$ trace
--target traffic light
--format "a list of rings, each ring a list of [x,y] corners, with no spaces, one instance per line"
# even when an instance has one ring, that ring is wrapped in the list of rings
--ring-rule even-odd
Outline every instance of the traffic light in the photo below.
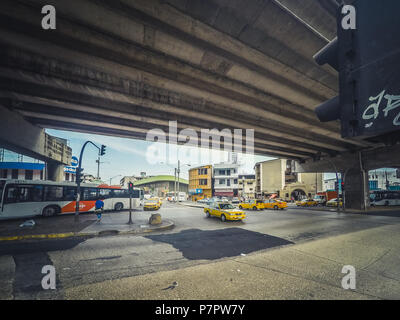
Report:
[[[102,157],[105,153],[106,147],[105,145],[101,145],[101,149],[100,154]]]
[[[128,187],[129,193],[131,193],[132,195],[133,191],[133,183],[131,182],[128,183]]]
[[[76,171],[76,182],[80,184],[81,183],[82,183],[84,179],[83,170],[85,169],[81,168],[77,168]]]
[[[339,72],[339,96],[327,101],[316,108],[316,113],[321,122],[340,120],[342,137],[374,138],[374,141],[386,141],[389,136],[396,140],[400,139],[400,49],[400,38],[397,33],[400,28],[400,20],[397,15],[400,10],[400,1],[396,0],[378,1],[374,0],[350,1],[351,5],[343,5],[339,8],[337,18],[337,38],[332,41],[314,56],[315,61],[321,65],[328,64]],[[353,23],[345,23],[353,18]]]

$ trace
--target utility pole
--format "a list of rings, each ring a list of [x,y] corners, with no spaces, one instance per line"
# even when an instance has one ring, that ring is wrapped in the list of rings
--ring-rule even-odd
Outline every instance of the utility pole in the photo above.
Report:
[[[80,154],[79,159],[78,167],[76,173],[76,179],[77,189],[75,211],[75,222],[79,222],[79,210],[80,210],[79,206],[80,200],[80,192],[81,188],[80,188],[82,177],[83,179],[81,164],[82,166],[82,161],[84,150],[87,144],[89,143],[91,144],[99,150],[99,155],[104,155],[106,146],[101,144],[101,148],[97,146],[97,145],[90,141],[86,141],[82,147]]]
[[[178,169],[174,168],[174,202],[176,202],[176,186],[177,182],[176,181],[177,170]]]
[[[100,172],[100,153],[99,151],[98,158],[96,161],[97,163],[97,179],[100,179],[99,170]]]
[[[177,175],[178,179],[177,177],[177,184],[178,198],[178,202],[179,204],[179,200],[180,196],[179,198],[180,189],[179,187],[180,187],[179,179],[180,175],[180,160],[178,160],[178,164]]]
[[[387,172],[385,169],[385,173],[386,185],[386,190],[389,190],[389,184],[390,186],[388,179]]]

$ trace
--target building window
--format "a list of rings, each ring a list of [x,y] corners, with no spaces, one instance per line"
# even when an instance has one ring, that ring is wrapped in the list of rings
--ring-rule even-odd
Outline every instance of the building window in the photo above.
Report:
[[[222,185],[220,184],[225,184],[225,179],[219,179],[219,184]]]
[[[6,179],[8,174],[8,170],[7,169],[3,169],[5,170],[2,170],[2,178]]]
[[[236,179],[234,179],[234,184],[237,184],[238,182],[238,180]]]
[[[32,180],[33,178],[33,170],[25,170],[25,180]]]
[[[70,176],[69,173],[66,173],[65,176],[65,180],[68,181],[69,181]]]
[[[18,169],[12,169],[12,174],[11,178],[14,179],[18,179]]]
[[[43,171],[40,171],[40,180],[43,180]]]

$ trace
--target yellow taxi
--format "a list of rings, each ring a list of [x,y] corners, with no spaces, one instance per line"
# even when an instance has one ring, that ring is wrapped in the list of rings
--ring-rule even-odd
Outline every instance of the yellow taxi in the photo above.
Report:
[[[300,201],[296,201],[296,205],[301,207],[305,207],[316,206],[318,205],[318,202],[311,199],[304,199]]]
[[[332,199],[328,201],[327,200],[326,206],[331,207],[337,207],[339,202],[339,204],[339,206],[342,207],[343,205],[342,199],[339,199],[340,200],[338,201],[339,200],[337,198],[333,198],[335,199]]]
[[[233,221],[242,220],[246,218],[246,214],[242,211],[235,208],[232,204],[228,203],[213,202],[209,206],[204,208],[204,211],[207,217],[215,216],[216,217],[220,218],[222,222],[229,220]]]
[[[264,208],[264,204],[262,200],[246,200],[243,202],[239,203],[239,208],[242,209],[260,210],[263,210]]]
[[[161,206],[158,200],[157,200],[147,199],[149,200],[145,200],[144,205],[144,210],[156,210],[160,209],[160,205]]]
[[[268,200],[264,200],[264,208],[267,209],[272,209],[276,210],[280,209],[282,210],[288,207],[286,202],[276,199],[270,199]]]
[[[162,203],[162,199],[158,197],[154,197],[147,200],[153,201],[157,201],[160,207],[161,207]]]

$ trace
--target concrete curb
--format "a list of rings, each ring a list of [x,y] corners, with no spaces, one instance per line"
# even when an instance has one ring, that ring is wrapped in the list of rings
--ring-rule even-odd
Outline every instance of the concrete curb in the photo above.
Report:
[[[175,224],[170,220],[163,220],[168,224],[159,226],[145,228],[125,231],[121,231],[113,229],[111,230],[104,230],[96,232],[78,232],[58,233],[48,234],[26,235],[16,236],[0,237],[0,241],[18,241],[22,240],[43,239],[59,239],[71,237],[96,237],[103,236],[106,234],[119,235],[136,234],[136,235],[169,230],[174,228]]]
[[[185,204],[179,203],[179,205],[188,207],[203,208],[204,208],[204,206],[194,205],[189,204]]]

